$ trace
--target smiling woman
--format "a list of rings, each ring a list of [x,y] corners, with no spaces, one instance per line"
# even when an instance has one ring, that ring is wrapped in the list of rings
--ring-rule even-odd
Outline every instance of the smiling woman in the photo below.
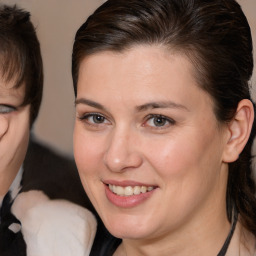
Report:
[[[255,109],[250,97],[248,82],[251,76],[253,67],[251,34],[247,21],[239,5],[233,0],[217,0],[212,1],[148,0],[117,1],[109,0],[95,11],[80,28],[76,35],[73,51],[72,67],[76,104],[76,119],[74,133],[74,154],[84,188],[92,202],[105,226],[114,237],[104,236],[99,228],[95,240],[91,255],[192,255],[230,255],[256,255],[256,217],[255,184],[252,178],[250,163],[251,155],[250,151],[255,133],[253,126]]]

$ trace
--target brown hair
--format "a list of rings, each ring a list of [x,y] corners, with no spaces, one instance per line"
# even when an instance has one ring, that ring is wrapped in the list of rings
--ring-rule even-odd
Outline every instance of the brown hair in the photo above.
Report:
[[[37,117],[42,97],[43,83],[43,67],[40,49],[40,45],[36,35],[35,29],[30,20],[30,13],[16,7],[16,5],[12,6],[0,5],[0,68],[2,79],[6,82],[14,82],[14,87],[18,87],[25,83],[25,97],[23,103],[23,105],[31,104],[30,113],[30,119],[31,125]]]
[[[252,41],[250,29],[247,20],[238,3],[234,0],[114,0],[109,0],[95,11],[80,28],[77,32],[73,48],[72,65],[72,70],[74,90],[76,96],[79,66],[84,57],[94,53],[107,50],[120,52],[139,44],[161,44],[173,50],[187,55],[195,67],[195,76],[201,88],[210,94],[214,101],[216,118],[221,122],[230,122],[234,116],[239,102],[243,99],[250,99],[249,81],[251,77],[253,68]],[[229,173],[227,191],[227,213],[230,221],[233,207],[240,213],[242,224],[256,236],[256,212],[255,183],[252,177],[251,160],[251,149],[256,129],[254,120],[254,124],[249,141],[237,161],[229,165]]]

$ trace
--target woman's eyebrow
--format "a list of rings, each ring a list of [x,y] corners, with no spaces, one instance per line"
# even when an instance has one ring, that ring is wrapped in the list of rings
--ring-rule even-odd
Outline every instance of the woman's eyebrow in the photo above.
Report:
[[[75,102],[75,106],[79,104],[82,104],[90,106],[101,110],[105,110],[106,112],[106,108],[102,105],[101,104],[85,98],[78,98],[80,99],[76,99]]]
[[[136,110],[140,112],[143,111],[150,110],[148,109],[163,108],[171,108],[184,110],[189,111],[187,107],[183,105],[175,103],[176,102],[168,101],[163,101],[161,102],[150,102],[136,107]]]
[[[178,104],[174,102],[170,101],[163,101],[161,102],[151,102],[141,105],[137,106],[136,109],[138,112],[145,111],[150,109],[161,108],[169,108],[180,109],[184,110],[189,111],[184,105]],[[91,100],[84,98],[80,98],[75,100],[75,105],[82,104],[83,104],[102,110],[107,111],[107,109],[102,105],[101,104]]]

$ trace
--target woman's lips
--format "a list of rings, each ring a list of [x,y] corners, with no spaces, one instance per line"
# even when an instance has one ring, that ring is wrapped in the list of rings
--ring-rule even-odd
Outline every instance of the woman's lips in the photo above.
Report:
[[[109,201],[115,205],[119,207],[127,208],[136,206],[152,196],[152,195],[155,191],[157,187],[158,186],[139,184],[135,182],[126,182],[128,181],[120,182],[116,182],[111,181],[113,182],[104,182],[106,195]]]

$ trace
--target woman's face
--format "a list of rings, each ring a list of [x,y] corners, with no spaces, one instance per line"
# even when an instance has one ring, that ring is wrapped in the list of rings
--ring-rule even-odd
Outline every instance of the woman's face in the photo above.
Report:
[[[75,158],[83,185],[87,193],[104,223],[111,233],[117,237],[137,239],[142,238],[153,239],[181,229],[189,225],[194,227],[204,219],[210,218],[220,211],[225,212],[225,200],[227,173],[227,166],[222,160],[227,135],[226,128],[217,123],[213,110],[213,105],[210,97],[207,93],[200,89],[193,75],[193,67],[186,57],[176,54],[172,54],[168,51],[156,46],[136,46],[122,53],[106,52],[97,53],[85,58],[82,62],[79,70],[78,89],[76,104],[76,119],[74,133],[74,150]]]
[[[29,137],[29,125],[30,105],[22,107],[21,106],[23,102],[25,94],[25,89],[24,84],[18,88],[13,88],[13,83],[7,83],[0,79],[0,196],[2,197],[7,192],[21,165],[24,159],[26,153]]]

